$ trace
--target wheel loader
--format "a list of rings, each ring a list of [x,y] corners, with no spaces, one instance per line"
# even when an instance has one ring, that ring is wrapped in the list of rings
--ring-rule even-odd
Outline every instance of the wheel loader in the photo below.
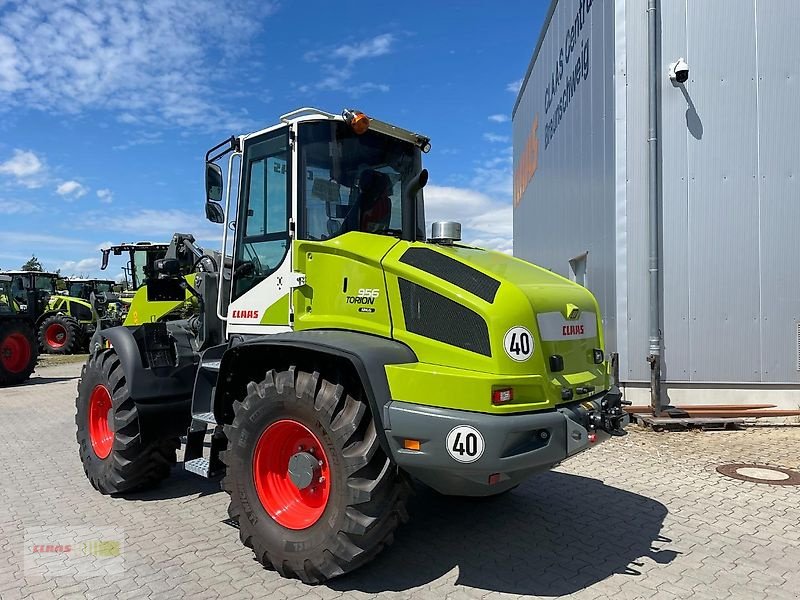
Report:
[[[423,191],[428,175],[421,156],[431,148],[428,138],[348,108],[339,115],[305,107],[282,116],[277,124],[253,133],[231,137],[206,153],[206,217],[223,225],[221,251],[210,253],[199,249],[190,235],[175,234],[165,257],[156,262],[146,290],[150,301],[180,300],[188,292],[198,301],[198,314],[189,318],[107,329],[83,369],[76,400],[77,443],[88,481],[104,495],[152,487],[169,475],[184,435],[183,468],[204,477],[222,475],[221,486],[230,496],[228,515],[238,523],[240,539],[264,566],[314,585],[361,567],[391,543],[396,528],[406,520],[411,481],[453,496],[495,496],[624,431],[627,421],[620,392],[610,380],[598,305],[590,291],[552,272],[507,255],[461,243],[458,223],[436,222],[426,238]],[[189,268],[195,275],[191,283],[183,276]]]
[[[38,347],[32,313],[35,302],[34,293],[30,294],[23,305],[17,300],[12,292],[12,276],[0,273],[0,387],[21,383],[28,379],[36,366],[38,355]]]
[[[124,325],[133,326],[148,322],[163,320],[184,318],[197,312],[197,304],[192,294],[188,290],[177,300],[148,301],[146,287],[149,279],[153,276],[155,262],[164,257],[170,246],[169,244],[143,241],[134,243],[123,243],[102,249],[101,271],[108,267],[109,258],[112,253],[116,256],[127,254],[128,258],[123,268],[128,278],[128,289],[120,295],[119,299],[125,305],[123,311]],[[193,283],[193,265],[187,265],[184,269],[189,286]]]

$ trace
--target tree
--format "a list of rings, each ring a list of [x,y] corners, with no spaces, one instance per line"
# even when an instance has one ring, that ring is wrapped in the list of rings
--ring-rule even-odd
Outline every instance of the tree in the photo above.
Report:
[[[35,271],[42,272],[43,268],[40,262],[36,256],[32,255],[31,259],[22,265],[21,269],[25,271]]]

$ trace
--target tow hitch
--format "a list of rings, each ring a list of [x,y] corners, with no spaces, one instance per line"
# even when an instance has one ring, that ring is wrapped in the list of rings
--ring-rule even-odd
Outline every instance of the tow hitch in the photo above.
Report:
[[[622,394],[617,388],[613,388],[602,397],[563,406],[560,410],[567,413],[571,419],[586,429],[589,433],[590,441],[596,441],[598,432],[604,432],[601,437],[606,434],[612,436],[623,436],[627,434],[623,427],[629,423],[629,418],[623,409],[623,405],[628,405],[632,403],[623,399]]]
[[[622,407],[631,405],[631,401],[624,400],[620,391],[615,388],[603,397],[600,402],[600,411],[595,411],[590,414],[590,425],[592,430],[601,429],[613,436],[623,436],[627,434],[623,427],[627,423],[629,418]]]

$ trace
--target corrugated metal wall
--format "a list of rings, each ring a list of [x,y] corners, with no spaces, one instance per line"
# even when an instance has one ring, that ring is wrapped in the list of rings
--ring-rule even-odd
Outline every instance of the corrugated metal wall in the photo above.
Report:
[[[662,86],[661,121],[663,228],[662,237],[664,364],[667,381],[723,383],[798,383],[798,323],[800,319],[800,118],[800,4],[794,0],[662,0],[660,13]],[[608,347],[619,350],[624,381],[648,380],[647,351],[647,19],[644,0],[595,0],[591,8],[591,71],[587,85],[578,91],[548,149],[540,148],[538,168],[514,213],[515,254],[567,275],[569,259],[588,250],[588,286],[597,295],[606,319]],[[579,0],[561,0],[554,4],[552,19],[514,115],[515,169],[537,113],[542,133],[544,91],[565,30],[578,9]],[[667,76],[667,65],[683,55],[690,65],[690,79],[685,86],[673,86]]]
[[[699,382],[800,382],[796,361],[797,341],[796,323],[800,314],[800,286],[795,265],[800,259],[800,197],[797,178],[800,174],[800,122],[797,108],[800,73],[800,4],[791,0],[690,0],[683,2],[661,2],[661,56],[664,67],[682,55],[690,66],[690,79],[685,86],[673,86],[666,76],[662,79],[662,153],[665,374],[668,380]],[[629,96],[645,93],[645,83],[629,79]],[[632,377],[645,380],[646,372],[634,368]],[[636,47],[628,44],[628,58]]]
[[[536,170],[514,212],[514,254],[566,276],[570,275],[569,260],[588,251],[586,276],[587,286],[596,296],[603,310],[607,343],[611,348],[616,345],[615,299],[614,156],[613,88],[610,84],[614,67],[613,16],[613,0],[562,0],[555,5],[548,32],[520,99],[513,121],[514,169],[519,179],[523,154],[532,137],[538,139]],[[568,72],[574,69],[583,44],[588,42],[588,74],[576,88],[550,140],[546,130],[557,109],[558,99],[546,108],[546,91],[565,41],[566,32],[574,25],[578,10],[584,11],[584,24],[569,58],[564,57],[564,77],[556,89],[558,98],[564,92]],[[532,128],[538,117],[538,125],[535,135]]]

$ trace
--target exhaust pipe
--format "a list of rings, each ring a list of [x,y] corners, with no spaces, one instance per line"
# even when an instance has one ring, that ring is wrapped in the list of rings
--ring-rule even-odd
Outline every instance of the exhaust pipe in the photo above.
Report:
[[[427,185],[429,173],[426,169],[422,169],[409,183],[404,196],[404,202],[402,212],[403,222],[401,239],[412,242],[417,240],[418,236],[417,223],[418,214],[416,197],[419,191]]]

